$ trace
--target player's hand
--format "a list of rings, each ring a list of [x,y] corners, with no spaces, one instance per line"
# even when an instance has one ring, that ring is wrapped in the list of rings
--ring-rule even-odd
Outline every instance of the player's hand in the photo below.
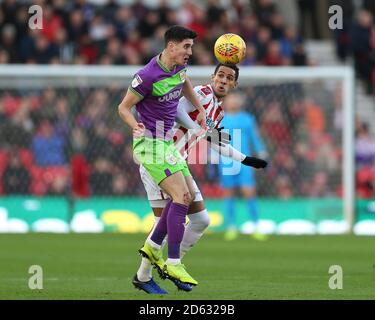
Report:
[[[196,119],[198,124],[200,125],[203,130],[207,130],[206,119],[206,113],[204,109],[202,109],[204,108],[200,109],[199,113]]]
[[[242,162],[244,165],[253,167],[257,169],[264,168],[266,168],[268,164],[268,162],[264,160],[259,158],[246,156],[246,157]]]
[[[146,128],[145,128],[144,124],[139,122],[135,128],[133,128],[133,137],[135,138],[139,138],[143,136],[144,136]]]
[[[225,128],[224,127],[220,127],[220,128],[208,129],[205,137],[208,142],[215,144],[219,146],[224,146],[230,142],[231,141],[231,137],[229,133],[221,131]]]

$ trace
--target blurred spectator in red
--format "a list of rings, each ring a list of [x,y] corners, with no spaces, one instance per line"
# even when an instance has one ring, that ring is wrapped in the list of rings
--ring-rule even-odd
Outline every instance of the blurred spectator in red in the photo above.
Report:
[[[262,61],[263,64],[267,66],[280,66],[284,64],[284,61],[280,51],[280,46],[278,42],[276,41],[271,41],[268,45],[267,47],[267,51]]]
[[[266,139],[270,139],[274,146],[288,146],[291,144],[291,140],[290,131],[288,126],[284,119],[279,102],[273,100],[268,106],[267,112],[264,115],[262,121],[260,125],[262,136]]]
[[[46,6],[43,6],[43,25],[42,34],[50,41],[54,41],[57,33],[62,27],[62,22],[63,24],[61,17],[58,15],[54,14],[52,7],[48,5],[44,5]]]

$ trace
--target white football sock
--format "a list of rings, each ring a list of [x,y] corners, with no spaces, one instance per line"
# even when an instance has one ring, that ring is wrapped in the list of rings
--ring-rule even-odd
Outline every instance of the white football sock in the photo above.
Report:
[[[150,262],[147,258],[142,257],[142,260],[139,268],[137,272],[137,276],[138,280],[144,282],[149,281],[152,277],[152,266]],[[154,243],[150,238],[153,231],[157,224],[160,219],[160,217],[158,217],[154,216],[155,222],[153,227],[146,241],[148,242],[151,241]],[[153,245],[150,243],[151,246],[155,246]]]
[[[171,265],[176,265],[182,262],[181,261],[180,259],[172,258],[168,258],[166,262],[167,263]]]
[[[210,223],[210,219],[208,214],[207,209],[201,211],[193,214],[188,215],[189,221],[185,229],[184,235],[180,247],[180,258],[182,258],[195,244],[199,240]]]

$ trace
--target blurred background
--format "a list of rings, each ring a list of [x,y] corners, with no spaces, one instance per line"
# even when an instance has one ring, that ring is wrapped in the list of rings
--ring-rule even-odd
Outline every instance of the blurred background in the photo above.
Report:
[[[267,172],[256,172],[260,219],[264,220],[264,233],[340,233],[346,230],[343,218],[343,118],[343,81],[330,79],[285,81],[279,80],[269,81],[253,79],[241,81],[241,71],[262,66],[270,68],[286,66],[292,67],[347,66],[355,71],[354,105],[355,109],[355,155],[355,233],[375,234],[375,108],[374,99],[375,77],[375,2],[363,0],[311,1],[307,0],[157,1],[84,0],[68,1],[28,1],[2,0],[0,7],[0,232],[50,231],[55,232],[81,231],[92,232],[110,231],[136,232],[149,230],[153,220],[138,169],[132,158],[131,134],[118,117],[117,107],[130,83],[130,74],[122,79],[97,82],[92,77],[78,82],[74,76],[50,82],[54,70],[28,78],[18,71],[18,77],[3,73],[4,67],[26,65],[41,69],[42,65],[79,66],[88,71],[96,65],[105,66],[131,67],[144,65],[163,49],[163,34],[170,25],[181,24],[198,32],[190,66],[212,66],[212,72],[216,62],[212,50],[214,42],[221,34],[229,32],[237,33],[245,40],[247,47],[246,56],[240,65],[240,91],[247,96],[243,108],[255,116],[258,129],[269,155],[270,166]],[[218,181],[217,164],[202,165],[191,165],[191,170],[207,202],[212,221],[211,230],[223,230],[226,218],[221,210],[223,191]],[[43,10],[43,29],[28,28],[29,6],[38,4]],[[343,11],[343,29],[328,29],[329,9],[333,5],[340,5]],[[240,203],[238,224],[246,220],[245,205]],[[249,230],[242,226],[243,233]]]

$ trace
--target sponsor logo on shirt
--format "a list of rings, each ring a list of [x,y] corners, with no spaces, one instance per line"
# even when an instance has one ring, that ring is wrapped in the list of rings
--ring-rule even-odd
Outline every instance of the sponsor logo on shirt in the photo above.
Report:
[[[131,85],[134,89],[135,88],[143,82],[143,81],[139,75],[137,74],[136,74],[133,79]]]
[[[207,117],[206,118],[206,124],[209,129],[211,129],[215,128],[216,124],[216,122],[215,122],[211,119]]]
[[[178,90],[177,90],[173,92],[167,94],[163,96],[158,98],[158,101],[161,102],[168,101],[179,98],[181,93],[182,89]]]

